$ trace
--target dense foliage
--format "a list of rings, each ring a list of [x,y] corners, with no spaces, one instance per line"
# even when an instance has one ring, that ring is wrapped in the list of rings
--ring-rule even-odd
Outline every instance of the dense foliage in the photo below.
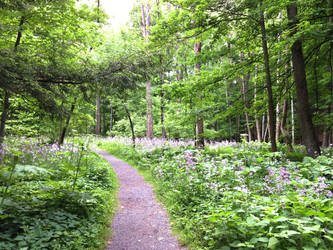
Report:
[[[6,138],[0,172],[1,191],[0,196],[0,249],[101,249],[105,243],[104,239],[108,234],[108,228],[115,204],[115,191],[117,187],[117,182],[115,176],[108,163],[95,153],[88,150],[86,144],[77,140],[70,141],[61,148],[54,144],[46,144],[40,139],[30,139]]]
[[[299,149],[297,161],[290,161],[284,152],[271,153],[267,145],[252,143],[233,144],[222,147],[207,147],[204,151],[200,151],[191,146],[169,147],[167,142],[161,143],[158,147],[136,151],[118,141],[112,142],[101,142],[100,146],[117,155],[148,171],[156,185],[156,190],[172,216],[175,227],[181,231],[183,240],[197,249],[331,249],[333,245],[333,219],[332,215],[333,179],[332,165],[333,159],[332,150],[325,151],[323,156],[313,159],[305,156],[304,149]]]

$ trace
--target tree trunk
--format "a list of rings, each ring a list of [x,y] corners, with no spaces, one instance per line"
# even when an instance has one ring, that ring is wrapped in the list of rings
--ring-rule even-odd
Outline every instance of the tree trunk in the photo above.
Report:
[[[100,135],[101,131],[101,112],[100,95],[100,91],[98,90],[96,94],[96,132],[95,130],[96,134],[96,135]]]
[[[330,46],[328,59],[328,63],[330,75],[330,81],[328,85],[328,86],[330,93],[330,100],[328,106],[328,117],[331,117],[331,115],[333,108],[333,71],[332,58],[333,46],[333,42],[331,39]],[[332,129],[332,124],[329,125],[325,124],[324,123],[325,129],[324,131],[323,146],[328,146],[330,144],[329,139]],[[328,5],[329,9],[328,14],[329,16],[328,21],[331,25],[333,22],[333,0],[328,0]]]
[[[199,148],[204,148],[205,143],[204,142],[204,122],[202,118],[200,113],[198,113],[196,123],[196,147]],[[201,52],[202,43],[200,42],[198,42],[194,44],[194,52],[196,56]],[[201,65],[200,63],[196,63],[195,68],[197,74],[199,74],[201,69]],[[200,98],[201,100],[201,97]]]
[[[291,114],[292,130],[292,143],[294,146],[295,142],[295,115],[294,106],[294,102],[292,98],[291,100]]]
[[[291,48],[295,82],[296,88],[296,93],[297,101],[296,105],[301,135],[307,150],[308,155],[312,157],[316,157],[320,154],[320,150],[318,142],[315,133],[314,127],[312,121],[312,115],[308,98],[308,94],[306,78],[305,66],[302,48],[302,44],[301,40],[296,40]],[[287,6],[287,12],[291,34],[291,37],[297,33],[297,8],[296,1],[292,0],[291,4]]]
[[[147,104],[146,125],[146,135],[147,139],[152,139],[153,137],[153,123],[152,102],[152,97],[151,93],[152,83],[147,81],[146,86],[146,98]],[[146,42],[148,41],[148,38],[150,34],[151,19],[150,14],[150,8],[149,4],[145,5],[141,2],[141,22],[142,34]]]
[[[283,104],[282,114],[281,127],[281,131],[283,135],[285,143],[286,143],[288,147],[288,151],[291,152],[293,151],[292,142],[292,141],[289,134],[286,124],[287,117],[288,113],[288,100],[289,99],[285,98]]]
[[[229,127],[228,129],[229,133],[229,139],[231,142],[232,138],[232,121],[230,117],[228,119]],[[230,105],[229,96],[228,87],[227,87],[225,92],[226,96],[226,101],[227,107],[229,110]]]
[[[266,85],[268,97],[268,101],[269,123],[269,132],[271,143],[271,148],[273,152],[277,152],[277,147],[275,137],[275,120],[276,122],[274,107],[274,102],[273,98],[272,85],[270,69],[269,57],[266,32],[265,23],[264,11],[262,9],[261,14],[261,17],[260,22],[262,38],[262,47],[264,55],[265,66],[266,80]],[[262,8],[262,0],[260,2],[260,7]]]
[[[275,137],[276,142],[279,142],[280,132],[280,103],[277,103],[276,108],[276,122]]]
[[[262,132],[262,141],[265,142],[265,119],[266,115],[264,114],[262,117],[262,130],[261,128]]]
[[[65,127],[64,125],[59,138],[58,145],[60,146],[64,143],[64,139],[66,134],[66,132],[69,126],[70,120],[75,108],[76,102],[76,98],[72,104],[70,112],[66,120]]]
[[[248,141],[252,141],[252,135],[250,125],[249,118],[249,114],[247,110],[250,108],[248,103],[247,96],[247,84],[248,80],[247,76],[243,76],[242,83],[242,91],[244,104],[245,112],[246,123],[248,134]]]
[[[161,73],[161,87],[160,85],[161,89],[160,95],[161,101],[161,124],[162,130],[161,128],[162,138],[164,138],[165,140],[166,136],[166,132],[164,124],[164,92],[163,88],[164,78],[164,73]]]
[[[110,99],[110,133],[112,131],[113,125],[113,112],[112,99]]]
[[[5,135],[5,129],[9,111],[10,103],[9,101],[10,95],[11,94],[7,91],[9,90],[4,90],[3,110],[2,113],[1,117],[0,132],[0,149],[2,149],[2,147]],[[15,43],[14,48],[14,52],[17,52],[17,50],[21,42],[23,25],[25,21],[25,16],[21,16],[20,23],[19,21],[19,26]]]
[[[255,110],[255,117],[256,127],[257,139],[260,144],[262,142],[261,137],[262,139],[261,134],[261,130],[260,121],[257,114],[257,110]],[[254,99],[256,103],[257,100],[257,87],[258,71],[258,65],[256,65],[255,77],[254,90]]]
[[[153,137],[153,122],[152,105],[152,101],[151,90],[152,86],[151,82],[148,82],[146,85],[146,91],[147,109],[147,124],[146,135],[147,139],[152,139]]]
[[[2,145],[4,141],[5,133],[5,126],[8,116],[9,109],[10,105],[9,99],[10,95],[8,91],[4,91],[3,107],[2,112],[1,118],[0,131],[0,146],[2,150]]]
[[[128,110],[126,105],[125,104],[124,102],[123,105],[123,106],[126,112],[127,116],[129,120],[131,130],[132,138],[132,142],[134,149],[136,145],[135,142],[136,137],[135,136],[134,127],[130,114],[129,110]]]

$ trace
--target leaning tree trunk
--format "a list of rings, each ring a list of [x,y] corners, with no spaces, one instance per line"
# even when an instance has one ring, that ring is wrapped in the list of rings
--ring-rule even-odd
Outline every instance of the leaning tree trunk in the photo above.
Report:
[[[200,112],[197,116],[196,125],[196,147],[199,148],[204,148],[205,143],[204,142],[204,121],[202,118]],[[195,55],[198,55],[201,51],[202,43],[200,42],[194,44],[194,49]],[[199,74],[201,69],[201,64],[199,63],[198,62],[195,66],[196,73]]]
[[[304,60],[302,48],[302,43],[300,39],[297,39],[293,44],[291,48],[295,82],[297,102],[296,103],[297,112],[301,135],[304,143],[306,147],[308,155],[312,157],[317,157],[321,153],[317,139],[312,121],[312,114],[308,98],[308,93]],[[296,1],[292,0],[291,4],[287,6],[287,13],[289,22],[290,30],[290,34],[292,38],[297,32],[297,8]]]
[[[66,134],[66,132],[68,129],[71,117],[74,111],[76,103],[76,98],[72,104],[70,112],[67,117],[66,122],[62,129],[61,133],[59,137],[58,144],[60,146],[64,143],[64,139]]]
[[[264,12],[262,9],[261,13],[260,25],[261,29],[262,41],[262,47],[264,55],[265,66],[266,80],[266,86],[268,97],[268,102],[269,124],[269,132],[271,143],[271,148],[273,152],[277,152],[277,147],[275,137],[275,125],[276,119],[275,117],[274,104],[272,87],[271,74],[270,69],[269,56],[267,42],[267,37],[266,33],[265,22]],[[262,8],[262,0],[260,2],[260,7]]]
[[[135,140],[136,139],[134,129],[134,125],[132,120],[131,117],[130,113],[125,103],[123,103],[123,106],[124,108],[130,124],[130,127],[132,136],[132,140],[133,148],[135,148],[136,147]]]

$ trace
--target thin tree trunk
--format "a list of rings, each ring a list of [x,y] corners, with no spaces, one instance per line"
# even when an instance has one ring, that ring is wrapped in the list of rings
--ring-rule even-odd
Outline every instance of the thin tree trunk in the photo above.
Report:
[[[291,114],[292,130],[292,142],[294,146],[295,143],[295,117],[294,106],[294,102],[292,98],[291,100]]]
[[[245,112],[246,123],[248,134],[248,141],[252,141],[252,136],[249,119],[249,115],[248,110],[250,107],[249,102],[248,104],[247,93],[247,86],[249,79],[249,73],[250,75],[249,71],[247,75],[243,75],[242,80],[241,90],[242,90],[244,104]],[[244,55],[241,51],[241,55],[240,56],[242,61]]]
[[[270,128],[269,130],[270,126],[269,128],[270,120],[269,122],[270,118],[268,114],[267,116],[267,123],[264,136],[264,141],[267,142],[268,141],[267,137],[270,137]]]
[[[101,131],[101,112],[100,95],[100,91],[98,90],[96,94],[96,132],[95,130],[96,134],[96,135],[100,135]]]
[[[152,97],[151,92],[152,84],[150,81],[146,83],[146,98],[147,104],[146,125],[146,135],[147,139],[152,139],[153,137],[153,123],[152,102]],[[149,4],[145,5],[141,2],[141,21],[142,33],[145,40],[147,42],[150,35],[151,18],[150,15],[150,8]]]
[[[229,139],[231,142],[232,138],[232,122],[230,117],[228,118],[229,128],[228,127],[229,135]],[[229,97],[228,88],[227,86],[225,93],[226,95],[226,99],[227,109],[229,109],[230,105]]]
[[[112,131],[113,125],[113,112],[112,99],[110,99],[110,133]]]
[[[2,112],[1,118],[0,131],[0,144],[1,150],[4,141],[5,133],[5,126],[8,116],[9,109],[10,105],[9,99],[10,95],[8,91],[4,91],[3,107]]]
[[[307,150],[308,155],[312,157],[317,157],[321,153],[317,139],[312,121],[312,115],[308,98],[308,94],[306,76],[304,59],[303,55],[302,44],[301,40],[296,40],[291,48],[295,82],[296,90],[297,104],[296,102],[297,109],[298,119],[300,127],[301,135]],[[291,34],[293,37],[297,32],[297,8],[296,1],[292,0],[291,4],[287,6],[287,12]]]
[[[286,124],[287,117],[288,113],[288,100],[289,99],[285,98],[283,104],[282,114],[281,125],[281,131],[283,135],[285,142],[286,143],[288,147],[288,151],[291,152],[293,151],[292,142],[292,141],[289,134]]]
[[[102,116],[100,117],[102,117],[101,121],[102,127],[102,132],[101,130],[102,135],[106,135],[107,129],[106,114],[106,112],[103,112],[103,104],[102,102],[101,110]]]
[[[59,138],[58,145],[60,146],[64,143],[64,139],[66,134],[66,132],[68,129],[71,117],[74,111],[76,103],[76,98],[72,104],[70,112],[66,120],[65,125],[62,130]]]
[[[164,93],[163,87],[164,79],[164,73],[161,73],[161,87],[160,85],[161,89],[160,95],[161,101],[161,123],[162,129],[161,127],[162,138],[166,139],[166,132],[164,122]]]
[[[255,110],[255,117],[256,127],[257,139],[260,144],[262,142],[260,121],[257,114],[257,110]],[[257,87],[258,71],[258,65],[256,65],[255,77],[254,90],[254,99],[256,103],[257,100]]]
[[[125,104],[124,102],[123,105],[123,106],[126,112],[127,116],[129,120],[131,130],[132,138],[132,142],[134,149],[136,145],[135,142],[136,137],[135,136],[134,127],[131,117],[130,113],[126,105]]]
[[[204,122],[202,118],[200,112],[197,116],[196,125],[196,147],[199,148],[204,148],[205,143],[204,142]],[[194,51],[195,55],[197,55],[202,52],[201,51],[202,43],[200,42],[194,44]],[[197,74],[200,73],[201,68],[201,64],[199,63],[198,62],[195,66],[195,69]],[[201,97],[200,98],[201,100]]]
[[[276,108],[276,122],[275,137],[276,142],[279,142],[280,132],[280,105],[281,104],[277,103]]]
[[[265,137],[264,139],[265,133],[265,119],[266,115],[264,114],[262,117],[262,141],[265,142]]]
[[[147,109],[147,125],[146,136],[148,139],[152,139],[153,137],[153,122],[152,105],[152,101],[151,90],[152,86],[151,82],[148,82],[146,85],[146,91]]]
[[[265,66],[266,80],[266,85],[268,97],[268,101],[269,123],[269,131],[271,143],[271,148],[273,152],[277,152],[277,147],[275,137],[275,120],[276,122],[274,107],[274,102],[273,98],[272,85],[270,68],[269,57],[266,32],[265,23],[264,11],[262,9],[261,14],[261,17],[260,22],[262,37],[262,47],[264,55]],[[262,0],[260,2],[260,7],[262,8]]]

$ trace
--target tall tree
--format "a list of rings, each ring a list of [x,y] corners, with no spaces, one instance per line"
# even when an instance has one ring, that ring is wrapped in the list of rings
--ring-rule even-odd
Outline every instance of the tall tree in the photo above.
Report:
[[[318,156],[321,152],[319,146],[312,121],[312,113],[310,108],[306,76],[304,58],[303,53],[302,42],[300,38],[296,38],[291,47],[292,60],[294,72],[294,77],[295,81],[297,102],[296,102],[298,118],[302,139],[307,150],[308,155],[312,157]],[[297,19],[297,12],[298,12],[296,0],[291,0],[290,4],[287,7],[287,13],[289,22],[290,32],[290,38],[296,35],[298,30],[297,29],[298,20]]]
[[[153,118],[152,97],[152,83],[153,82],[149,81],[146,84],[146,99],[147,103],[146,122],[146,136],[149,140],[153,138]],[[147,43],[150,35],[151,19],[151,8],[149,4],[149,3],[144,4],[142,1],[141,6],[141,22],[142,34]]]
[[[276,117],[274,109],[274,103],[272,87],[271,73],[269,53],[268,48],[267,41],[267,37],[265,23],[265,14],[263,8],[263,2],[264,1],[260,0],[259,4],[260,10],[261,8],[260,17],[261,36],[262,40],[262,48],[264,56],[265,67],[266,81],[266,88],[268,96],[268,103],[269,125],[269,131],[271,143],[271,147],[273,152],[277,151],[277,148],[275,134],[275,129]]]

